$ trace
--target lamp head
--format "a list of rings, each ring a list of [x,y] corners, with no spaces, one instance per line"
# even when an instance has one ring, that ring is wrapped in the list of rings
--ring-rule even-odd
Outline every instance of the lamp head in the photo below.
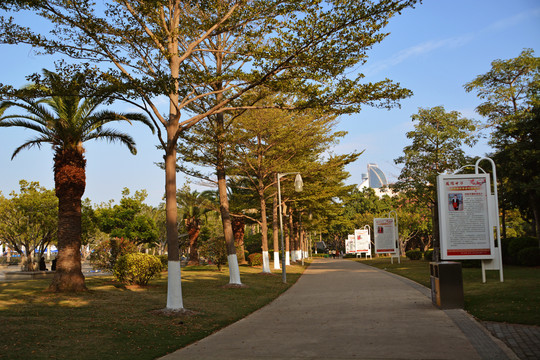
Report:
[[[296,192],[301,192],[303,189],[303,183],[302,178],[300,174],[301,173],[298,173],[295,178],[294,187]]]

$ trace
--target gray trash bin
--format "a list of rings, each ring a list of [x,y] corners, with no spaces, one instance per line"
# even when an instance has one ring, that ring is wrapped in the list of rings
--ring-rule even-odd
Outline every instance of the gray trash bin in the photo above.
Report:
[[[430,262],[431,288],[432,303],[441,309],[448,309],[463,308],[464,306],[463,284],[461,263],[457,262],[444,261],[442,262]]]

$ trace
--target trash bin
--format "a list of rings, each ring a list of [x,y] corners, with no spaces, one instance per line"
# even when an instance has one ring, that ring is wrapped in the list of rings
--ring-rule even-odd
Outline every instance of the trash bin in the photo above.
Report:
[[[442,262],[430,262],[430,274],[432,303],[441,309],[448,309],[463,308],[464,306],[463,284],[461,263],[457,262],[444,261]]]

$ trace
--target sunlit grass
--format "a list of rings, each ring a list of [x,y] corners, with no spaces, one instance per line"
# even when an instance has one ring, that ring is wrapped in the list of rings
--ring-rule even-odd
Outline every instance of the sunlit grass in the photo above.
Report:
[[[540,267],[503,266],[504,282],[500,283],[498,271],[486,271],[486,283],[482,283],[481,268],[462,268],[464,291],[465,309],[474,316],[482,320],[534,325],[540,325]],[[429,262],[421,260],[413,261],[401,258],[401,264],[397,264],[394,259],[394,264],[390,264],[390,258],[377,258],[372,260],[360,260],[365,264],[373,266],[408,278],[427,287],[430,287],[430,279]]]
[[[226,268],[221,273],[214,267],[182,268],[182,288],[184,307],[194,312],[194,315],[171,317],[156,314],[156,310],[166,308],[166,276],[151,282],[149,287],[126,287],[114,282],[112,277],[87,277],[88,292],[77,294],[57,294],[45,292],[50,280],[19,281],[0,284],[0,335],[2,339],[0,346],[1,359],[153,359],[175,350],[206,336],[260,308],[273,300],[295,282],[303,271],[302,266],[289,266],[287,270],[288,285],[282,283],[280,273],[272,276],[262,275],[260,268],[240,267],[242,282],[248,287],[236,289],[224,288],[230,278]]]

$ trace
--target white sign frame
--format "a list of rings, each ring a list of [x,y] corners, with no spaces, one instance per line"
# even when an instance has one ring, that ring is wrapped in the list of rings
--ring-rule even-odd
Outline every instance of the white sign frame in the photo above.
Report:
[[[371,253],[371,248],[370,243],[371,245],[369,230],[365,229],[355,229],[355,249],[356,253],[360,254]]]
[[[374,226],[373,230],[375,243],[375,254],[390,254],[397,255],[399,254],[398,250],[396,246],[396,233],[395,218],[374,218]]]
[[[488,174],[442,174],[437,177],[437,182],[441,259],[446,260],[467,260],[472,259],[489,260],[494,259],[493,226],[493,221],[490,215],[491,201],[491,182]]]

